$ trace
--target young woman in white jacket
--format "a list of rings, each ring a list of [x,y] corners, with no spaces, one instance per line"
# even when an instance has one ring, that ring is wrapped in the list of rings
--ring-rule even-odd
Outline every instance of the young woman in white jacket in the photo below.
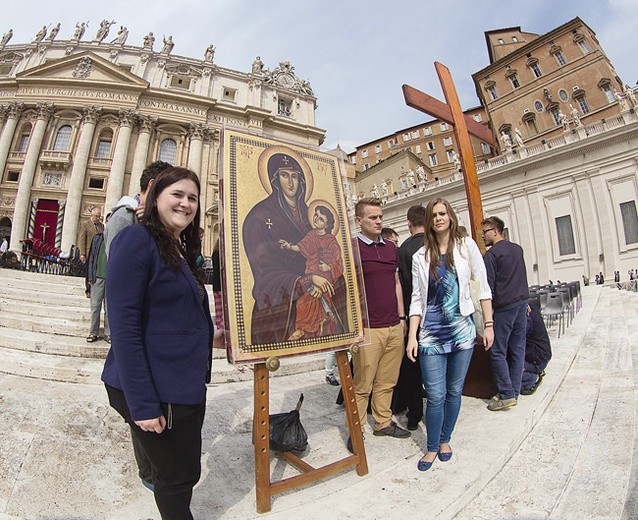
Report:
[[[491,294],[482,257],[477,245],[470,237],[463,237],[459,229],[457,216],[446,199],[436,198],[426,206],[424,246],[414,254],[412,264],[413,288],[409,313],[409,330],[407,346],[407,355],[411,361],[420,363],[424,386],[427,393],[427,405],[425,416],[427,439],[427,450],[424,457],[418,462],[418,469],[424,471],[429,470],[437,456],[442,461],[449,461],[452,456],[450,441],[460,410],[462,389],[471,358],[476,335],[476,328],[471,315],[475,310],[471,298],[470,279],[478,280],[480,288],[481,309],[485,322],[484,345],[486,350],[490,348],[494,338],[492,317]]]

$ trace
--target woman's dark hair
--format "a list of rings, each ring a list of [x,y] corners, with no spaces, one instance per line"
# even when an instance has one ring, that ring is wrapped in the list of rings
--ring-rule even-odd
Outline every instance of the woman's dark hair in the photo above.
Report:
[[[449,235],[449,239],[445,256],[446,269],[451,270],[454,266],[454,248],[456,244],[461,242],[463,237],[459,229],[458,219],[453,209],[447,200],[439,197],[430,201],[426,207],[425,212],[425,224],[424,243],[426,251],[426,255],[429,255],[430,265],[430,276],[437,279],[436,270],[441,264],[441,255],[437,236],[434,230],[434,208],[438,203],[445,207],[450,220]]]
[[[201,192],[200,182],[196,174],[188,169],[177,167],[171,167],[162,171],[151,185],[146,200],[146,204],[141,223],[147,228],[157,244],[161,259],[168,265],[178,271],[181,262],[180,257],[185,259],[193,274],[200,283],[204,283],[205,277],[202,269],[196,266],[196,260],[201,252],[201,241],[199,237],[200,221],[200,213],[199,200],[195,217],[191,223],[181,232],[179,241],[175,239],[172,233],[165,227],[160,218],[157,207],[157,199],[162,192],[176,182],[186,179],[194,182],[197,188],[198,198]]]

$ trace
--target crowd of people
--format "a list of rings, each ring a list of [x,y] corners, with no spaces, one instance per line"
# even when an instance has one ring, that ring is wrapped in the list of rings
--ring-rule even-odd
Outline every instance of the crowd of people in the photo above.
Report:
[[[424,422],[428,440],[417,468],[426,472],[436,461],[447,462],[453,457],[452,438],[460,412],[462,390],[476,344],[489,352],[498,394],[487,405],[489,411],[506,410],[517,405],[519,396],[532,394],[542,381],[551,353],[549,338],[538,309],[530,308],[523,249],[503,237],[504,221],[492,216],[482,222],[483,239],[490,248],[483,257],[476,242],[466,234],[450,204],[440,197],[408,209],[407,218],[410,237],[400,244],[397,232],[383,226],[383,207],[379,198],[363,198],[355,205],[355,220],[360,229],[356,239],[367,306],[366,337],[371,340],[352,354],[355,399],[362,433],[370,411],[374,436],[405,439]],[[217,316],[211,318],[202,264],[199,178],[191,171],[157,161],[144,169],[138,196],[121,198],[104,227],[97,208],[81,228],[80,253],[87,264],[87,296],[91,297],[92,321],[87,342],[98,340],[100,309],[105,307],[104,339],[111,343],[102,375],[110,404],[128,425],[141,484],[152,491],[163,519],[189,519],[192,491],[201,474],[201,435],[214,346],[223,348],[223,335],[214,330],[223,326],[218,245],[215,249],[217,273],[213,281]],[[304,276],[321,280],[328,276],[324,266],[312,264],[316,247],[330,247],[331,212],[319,205],[306,231],[297,237],[282,236],[272,248],[294,253],[304,266]],[[302,170],[276,156],[270,174],[272,186],[283,188],[296,181],[303,188]],[[316,332],[303,318],[315,302],[298,300],[299,312],[290,340]],[[326,357],[326,383],[337,385],[333,353]],[[476,312],[482,314],[483,329],[477,344]],[[395,416],[406,409],[407,429],[398,423]],[[474,280],[480,304],[475,308],[470,280]],[[285,197],[286,191],[280,188],[272,197]],[[346,448],[355,452],[350,437]]]

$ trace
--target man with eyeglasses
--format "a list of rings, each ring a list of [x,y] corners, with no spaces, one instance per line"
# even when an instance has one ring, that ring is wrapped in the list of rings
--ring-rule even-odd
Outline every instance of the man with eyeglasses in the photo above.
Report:
[[[488,406],[489,411],[503,410],[517,405],[517,400],[520,393],[525,357],[525,349],[527,306],[529,294],[523,251],[519,245],[509,241],[503,235],[504,221],[497,217],[490,217],[482,221],[482,233],[486,246],[491,246],[484,257],[489,285],[492,291],[492,298],[494,326],[494,342],[490,351],[492,369],[499,394]]]

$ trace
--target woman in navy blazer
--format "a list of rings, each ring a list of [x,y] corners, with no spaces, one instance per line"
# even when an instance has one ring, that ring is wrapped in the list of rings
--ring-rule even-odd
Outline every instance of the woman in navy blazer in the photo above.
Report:
[[[201,247],[199,236],[200,214],[199,204],[200,186],[197,176],[185,168],[169,168],[158,176],[150,188],[142,223],[125,228],[113,240],[108,261],[106,290],[110,313],[112,342],[102,375],[111,404],[129,424],[153,470],[153,482],[144,484],[154,490],[155,500],[163,519],[191,519],[190,504],[193,486],[199,481],[201,469],[201,432],[205,413],[206,383],[210,381],[213,329],[202,271],[194,264]]]

